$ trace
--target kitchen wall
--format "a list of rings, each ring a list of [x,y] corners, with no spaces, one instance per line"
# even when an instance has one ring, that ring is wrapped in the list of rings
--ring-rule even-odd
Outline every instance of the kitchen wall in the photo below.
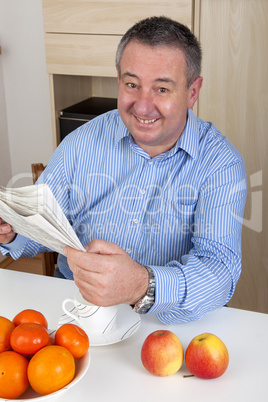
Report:
[[[48,77],[46,70],[43,28],[42,0],[0,0],[0,44],[1,48],[0,63],[0,185],[6,186],[20,186],[32,184],[31,169],[31,163],[40,162],[47,164],[53,152]]]

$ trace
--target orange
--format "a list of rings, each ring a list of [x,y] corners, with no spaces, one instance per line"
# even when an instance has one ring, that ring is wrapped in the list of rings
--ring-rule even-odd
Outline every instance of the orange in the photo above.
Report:
[[[64,347],[55,345],[51,345],[43,348],[36,353],[29,362],[28,369],[28,377],[30,384],[35,391],[43,395],[47,395],[60,389],[67,385],[74,378],[75,372],[75,361],[71,353]]]
[[[0,352],[6,351],[11,349],[10,344],[10,337],[12,332],[15,327],[15,326],[12,321],[4,317],[0,316]]]
[[[85,355],[89,348],[89,340],[88,336],[84,330],[78,326],[74,324],[64,324],[56,330],[55,339],[55,344],[62,346],[69,350],[75,359],[81,357]]]
[[[44,315],[40,312],[36,310],[30,309],[25,309],[17,314],[13,319],[13,323],[17,326],[23,323],[27,323],[31,322],[39,324],[45,327],[46,328],[48,328],[48,324],[46,319]]]
[[[49,335],[47,329],[42,326],[42,325],[34,323],[24,323],[17,326],[12,332],[10,338],[10,344],[13,350],[21,354],[30,355],[35,353],[42,348],[49,344]]]
[[[29,382],[28,383],[27,372],[28,362],[25,357],[13,351],[8,351],[0,353],[0,397],[13,399],[17,398],[24,393],[28,386]]]

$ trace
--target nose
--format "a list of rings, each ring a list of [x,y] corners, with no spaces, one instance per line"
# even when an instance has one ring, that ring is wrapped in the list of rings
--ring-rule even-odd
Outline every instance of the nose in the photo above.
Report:
[[[153,112],[155,108],[152,94],[149,91],[145,90],[140,90],[136,99],[135,104],[135,111],[138,116],[146,116]]]

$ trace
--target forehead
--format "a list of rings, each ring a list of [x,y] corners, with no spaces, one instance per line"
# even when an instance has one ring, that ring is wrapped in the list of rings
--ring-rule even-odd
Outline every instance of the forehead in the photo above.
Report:
[[[137,74],[142,76],[146,74],[158,75],[179,74],[185,75],[186,67],[185,57],[183,51],[173,46],[149,46],[136,41],[131,41],[124,50],[122,54],[120,65],[121,74],[128,72],[132,74]]]

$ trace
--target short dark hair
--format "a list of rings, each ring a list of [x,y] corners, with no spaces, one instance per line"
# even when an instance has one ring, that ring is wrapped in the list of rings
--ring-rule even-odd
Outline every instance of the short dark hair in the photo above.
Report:
[[[187,85],[188,88],[201,73],[202,52],[201,47],[197,39],[187,26],[184,25],[167,17],[162,16],[160,17],[151,17],[140,21],[130,28],[123,36],[118,46],[116,54],[116,66],[120,78],[120,64],[122,55],[124,50],[130,41],[136,41],[151,47],[157,47],[161,46],[177,48],[184,52],[187,69],[186,73]]]

